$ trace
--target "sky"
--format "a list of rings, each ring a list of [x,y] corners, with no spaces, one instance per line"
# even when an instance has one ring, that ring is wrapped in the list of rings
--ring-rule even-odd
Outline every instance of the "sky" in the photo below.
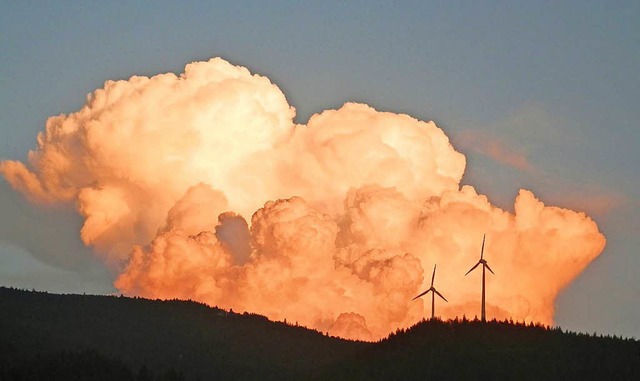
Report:
[[[107,80],[169,72],[180,73],[187,63],[219,56],[267,77],[280,87],[296,111],[296,121],[305,124],[312,114],[353,101],[367,103],[379,110],[405,113],[421,120],[434,120],[451,139],[453,146],[468,158],[462,184],[471,184],[495,204],[509,211],[520,188],[532,190],[544,203],[584,211],[595,220],[608,241],[604,252],[561,293],[556,303],[556,323],[565,329],[640,337],[640,253],[640,125],[640,73],[640,3],[631,1],[483,2],[434,1],[416,2],[269,2],[246,1],[224,2],[62,2],[0,1],[0,159],[25,160],[48,117],[80,110],[89,94]],[[70,208],[33,206],[1,179],[0,184],[0,284],[58,292],[113,293],[113,276],[80,240],[81,218]]]

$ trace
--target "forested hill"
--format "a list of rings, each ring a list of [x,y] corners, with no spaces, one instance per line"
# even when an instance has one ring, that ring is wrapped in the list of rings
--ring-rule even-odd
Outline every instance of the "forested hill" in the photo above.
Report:
[[[640,342],[634,340],[572,333],[537,325],[508,322],[486,322],[462,320],[446,321],[435,320],[422,322],[406,331],[400,331],[379,343],[362,351],[352,358],[323,374],[323,379],[374,380],[640,380]]]
[[[494,379],[542,380],[591,379],[640,380],[640,343],[635,340],[567,333],[554,329],[501,322],[453,321],[429,321],[420,323],[406,331],[400,331],[376,344],[347,341],[328,337],[318,332],[282,323],[272,322],[259,315],[229,313],[194,302],[178,301],[157,301],[135,298],[105,296],[61,295],[0,288],[0,380],[279,380],[284,379],[307,380],[435,380]]]
[[[185,301],[163,301],[111,296],[60,295],[0,288],[0,363],[6,372],[23,364],[28,369],[40,365],[32,360],[38,355],[58,358],[60,353],[70,362],[79,362],[76,357],[101,358],[118,361],[137,375],[143,366],[157,377],[164,374],[181,374],[184,379],[221,380],[241,380],[246,379],[267,380],[296,379],[350,356],[371,344],[336,339],[308,329],[271,321],[260,315],[230,313],[195,302]]]

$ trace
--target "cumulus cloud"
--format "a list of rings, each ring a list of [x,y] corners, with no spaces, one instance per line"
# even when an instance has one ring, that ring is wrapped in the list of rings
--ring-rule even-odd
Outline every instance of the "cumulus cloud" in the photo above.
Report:
[[[166,74],[109,82],[89,96],[86,105],[76,113],[51,117],[38,137],[38,147],[29,153],[28,162],[2,161],[0,171],[12,186],[34,202],[72,204],[85,221],[80,233],[82,240],[119,273],[114,285],[126,294],[160,298],[188,298],[240,311],[258,312],[274,319],[293,321],[347,338],[375,339],[420,320],[427,311],[421,300],[410,301],[426,284],[425,271],[438,263],[438,287],[451,302],[437,311],[443,318],[479,313],[479,280],[462,275],[477,259],[483,234],[487,234],[486,256],[497,275],[488,277],[488,315],[552,323],[555,296],[601,252],[606,241],[594,222],[583,213],[543,205],[530,191],[522,190],[514,202],[514,214],[498,209],[470,186],[459,187],[466,158],[452,147],[445,133],[432,122],[419,121],[407,115],[379,111],[363,104],[352,103],[312,116],[305,126],[293,123],[295,112],[279,88],[266,78],[217,58],[187,65],[183,75]]]

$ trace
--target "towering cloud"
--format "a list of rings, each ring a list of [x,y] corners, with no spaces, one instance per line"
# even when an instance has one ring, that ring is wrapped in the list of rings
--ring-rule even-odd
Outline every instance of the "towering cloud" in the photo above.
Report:
[[[474,316],[479,310],[479,279],[462,274],[477,260],[483,233],[487,234],[486,253],[496,274],[487,280],[489,317],[508,317],[552,323],[555,296],[601,252],[606,242],[595,223],[583,213],[547,206],[523,189],[515,200],[514,215],[495,207],[469,186],[460,186],[466,159],[452,147],[446,135],[432,122],[421,122],[409,116],[377,111],[367,105],[348,103],[341,108],[314,115],[305,126],[293,123],[295,112],[276,85],[263,77],[218,58],[188,65],[182,75],[167,74],[109,82],[89,96],[86,104],[79,112],[50,118],[38,139],[38,148],[29,153],[28,162],[2,161],[0,173],[27,198],[37,203],[69,203],[86,219],[80,233],[84,243],[93,247],[118,274],[115,284],[123,293],[158,298],[189,298],[235,310],[257,312],[275,319],[286,319],[347,338],[374,339],[420,320],[425,313],[422,301],[410,301],[426,283],[425,270],[438,263],[438,285],[451,302],[439,309],[443,317]]]

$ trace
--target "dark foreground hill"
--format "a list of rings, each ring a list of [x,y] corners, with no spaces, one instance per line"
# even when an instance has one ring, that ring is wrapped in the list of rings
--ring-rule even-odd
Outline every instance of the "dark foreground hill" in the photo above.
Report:
[[[157,301],[137,298],[79,295],[60,295],[0,288],[0,364],[4,370],[22,367],[28,369],[39,366],[39,362],[49,363],[61,356],[70,362],[78,362],[82,359],[118,363],[138,374],[143,365],[147,371],[156,375],[175,372],[186,379],[261,380],[299,379],[352,355],[372,344],[335,339],[308,329],[270,321],[261,315],[230,313],[198,303],[183,301]]]
[[[0,380],[283,380],[425,380],[500,379],[539,380],[593,379],[640,380],[640,345],[639,341],[561,332],[557,329],[496,322],[482,324],[476,321],[424,322],[375,344],[336,339],[308,329],[271,321],[259,315],[229,313],[194,302],[153,300],[105,296],[59,295],[0,288]]]
[[[610,337],[598,337],[582,334],[564,333],[559,329],[551,329],[547,327],[495,321],[484,323],[477,320],[435,321],[423,321],[408,330],[398,332],[377,344],[361,351],[353,357],[322,374],[325,379],[373,380],[640,380],[640,342]]]

